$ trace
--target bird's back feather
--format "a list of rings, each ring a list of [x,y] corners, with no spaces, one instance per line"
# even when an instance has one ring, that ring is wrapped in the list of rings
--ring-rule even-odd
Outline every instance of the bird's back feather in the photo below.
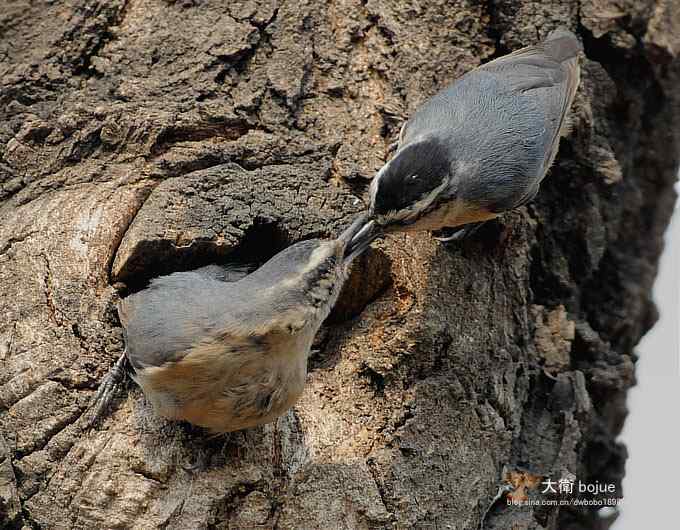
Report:
[[[180,360],[203,338],[212,336],[219,329],[237,329],[237,322],[229,323],[229,316],[224,310],[226,298],[234,313],[239,313],[239,308],[252,306],[252,299],[248,301],[242,300],[242,296],[230,295],[232,283],[242,279],[248,274],[248,266],[237,267],[210,265],[193,271],[179,272],[153,279],[148,287],[121,300],[118,305],[118,314],[124,330],[128,358],[135,369],[161,365],[166,362]]]
[[[471,174],[456,192],[472,203],[480,204],[494,212],[501,212],[515,207],[532,198],[557,153],[560,137],[566,129],[567,114],[573,100],[579,80],[578,55],[580,46],[575,36],[566,30],[555,30],[543,43],[524,48],[485,64],[459,78],[420,107],[404,128],[399,149],[425,135],[434,135],[448,142],[455,162],[472,168],[477,167],[480,174]]]

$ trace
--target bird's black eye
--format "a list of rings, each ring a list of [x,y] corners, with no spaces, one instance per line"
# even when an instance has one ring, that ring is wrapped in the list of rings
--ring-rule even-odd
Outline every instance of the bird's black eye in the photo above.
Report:
[[[317,267],[316,271],[319,276],[324,276],[329,274],[335,268],[336,264],[336,256],[329,256]]]
[[[337,260],[335,255],[329,256],[325,261],[325,266],[326,272],[329,272],[335,268]]]

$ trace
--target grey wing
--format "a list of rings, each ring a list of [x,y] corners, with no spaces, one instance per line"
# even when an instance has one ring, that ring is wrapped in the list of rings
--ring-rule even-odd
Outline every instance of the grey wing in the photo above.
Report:
[[[200,275],[206,278],[226,282],[235,282],[240,280],[252,272],[255,267],[249,264],[228,264],[224,265],[212,264],[194,270],[189,272]]]
[[[464,137],[469,138],[471,128],[479,127],[480,110],[496,108],[501,101],[510,101],[519,97],[527,102],[514,102],[518,108],[525,106],[528,110],[539,109],[550,122],[545,125],[551,141],[558,139],[560,132],[564,129],[565,117],[575,94],[579,79],[578,56],[580,45],[573,33],[560,29],[550,34],[545,42],[524,48],[485,64],[469,72],[453,82],[422,105],[404,125],[399,136],[399,147],[414,140],[419,135],[434,131],[449,130],[465,130]]]
[[[560,29],[551,33],[545,41],[536,45],[526,47],[496,59],[479,67],[477,71],[497,72],[502,73],[504,78],[513,89],[521,91],[544,87],[552,87],[562,84],[569,75],[564,66],[577,61],[580,45],[576,37],[567,30]]]
[[[559,146],[559,139],[567,130],[567,116],[575,95],[579,83],[580,73],[578,62],[578,54],[581,48],[579,42],[572,33],[564,29],[557,29],[551,33],[545,41],[537,45],[524,48],[490,62],[481,67],[478,71],[490,73],[501,78],[510,90],[528,95],[536,101],[545,116],[549,147],[546,152],[543,168],[544,173],[548,170],[553,161]]]
[[[575,36],[569,31],[558,29],[550,34],[543,43],[525,48],[490,62],[478,69],[478,72],[490,74],[501,82],[510,92],[526,99],[527,104],[534,108],[537,114],[542,116],[543,129],[536,139],[536,147],[543,157],[534,178],[528,181],[526,189],[518,195],[510,196],[496,205],[496,210],[503,211],[521,206],[532,200],[539,190],[540,184],[554,160],[559,148],[560,137],[566,134],[568,127],[568,114],[578,87],[580,76],[578,57],[580,45]]]
[[[157,366],[182,359],[191,348],[207,337],[215,336],[224,324],[225,307],[222,300],[229,299],[229,294],[222,291],[229,290],[231,285],[195,272],[181,272],[154,279],[148,288],[127,297],[119,302],[118,313],[123,326],[128,358],[135,369]]]

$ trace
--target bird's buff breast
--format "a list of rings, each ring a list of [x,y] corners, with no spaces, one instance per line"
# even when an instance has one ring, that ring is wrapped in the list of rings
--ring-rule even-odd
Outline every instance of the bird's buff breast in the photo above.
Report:
[[[252,353],[252,345],[243,345],[242,349],[231,343],[228,350],[222,345],[214,343],[195,347],[180,361],[138,371],[136,379],[158,414],[169,419],[185,421],[208,428],[215,432],[228,432],[247,428],[271,422],[295,404],[303,392],[306,375],[307,351],[303,348],[293,348],[293,353]]]
[[[496,217],[499,215],[490,211],[473,203],[461,200],[454,200],[443,203],[413,223],[399,228],[400,230],[409,231],[432,231],[439,230],[443,228],[451,228],[471,223],[485,221]]]

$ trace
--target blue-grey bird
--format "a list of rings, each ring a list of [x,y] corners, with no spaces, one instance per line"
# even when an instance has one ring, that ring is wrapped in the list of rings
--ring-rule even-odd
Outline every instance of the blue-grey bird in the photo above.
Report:
[[[147,288],[120,300],[118,311],[124,330],[126,350],[102,384],[96,400],[96,416],[104,410],[127,368],[159,415],[174,420],[182,420],[220,432],[240,430],[269,422],[287,411],[302,394],[307,372],[307,358],[315,335],[336,301],[352,260],[366,249],[371,241],[353,238],[366,222],[364,214],[357,219],[335,240],[308,240],[289,246],[252,273],[212,266],[194,271],[176,273],[154,279]]]
[[[396,154],[379,171],[370,186],[369,221],[357,237],[365,238],[367,233],[375,237],[384,232],[434,230],[482,222],[525,204],[534,197],[558,150],[560,138],[569,129],[567,116],[579,83],[578,54],[581,47],[576,37],[564,28],[552,32],[543,43],[524,48],[485,64],[465,74],[423,104],[401,128]],[[460,230],[450,238],[459,237],[464,231]]]

